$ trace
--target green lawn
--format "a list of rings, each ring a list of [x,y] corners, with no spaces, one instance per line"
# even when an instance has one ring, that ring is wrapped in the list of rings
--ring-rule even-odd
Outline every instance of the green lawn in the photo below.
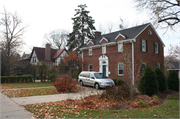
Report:
[[[3,90],[2,93],[6,95],[6,96],[11,98],[14,97],[22,97],[33,96],[44,95],[59,94],[56,90],[55,87],[49,87],[47,88],[40,88],[26,89],[19,89],[15,90],[17,89],[13,90]]]
[[[11,83],[1,84],[1,88],[3,89],[7,89],[20,88],[26,88],[39,87],[44,87],[53,86],[53,83],[51,82],[38,82],[36,83]]]
[[[48,103],[32,104],[26,105],[24,106],[26,110],[30,111],[35,117],[40,118],[179,118],[179,94],[177,93],[172,95],[167,97],[167,98],[163,104],[159,106],[148,108],[137,109],[119,110],[92,110],[78,109],[74,109],[60,106],[56,105],[53,105],[53,103]]]

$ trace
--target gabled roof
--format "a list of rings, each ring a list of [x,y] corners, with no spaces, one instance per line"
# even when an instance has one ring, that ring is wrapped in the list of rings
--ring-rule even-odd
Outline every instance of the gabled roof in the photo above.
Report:
[[[171,69],[180,70],[180,63],[178,62],[168,62],[174,66],[175,67],[169,68],[167,69],[169,70]]]
[[[132,39],[136,37],[141,31],[149,25],[149,23],[145,24],[139,26],[133,27],[126,29],[121,30],[114,32],[106,34],[99,36],[92,40],[92,41],[94,44],[95,45],[99,45],[100,44],[100,40],[104,37],[110,42],[115,42],[116,37],[120,34],[121,34],[127,38],[125,39]]]
[[[150,24],[151,26],[154,30],[155,30],[152,25],[151,23],[148,23],[141,25],[125,29],[110,33],[102,35],[99,36],[92,40],[91,40],[94,44],[95,45],[100,45],[100,41],[101,41],[103,37],[107,39],[109,43],[112,42],[116,42],[116,39],[119,35],[124,36],[125,39],[124,40],[130,39],[134,39],[141,34]],[[157,33],[156,31],[155,31],[157,35],[164,46],[164,44],[163,42]],[[87,47],[87,45],[83,46],[86,47]]]
[[[38,47],[34,47],[30,56],[29,58],[30,60],[34,51],[35,51],[37,57],[39,61],[45,60],[45,48]],[[54,58],[55,59],[66,49],[52,49],[51,47],[51,62]]]

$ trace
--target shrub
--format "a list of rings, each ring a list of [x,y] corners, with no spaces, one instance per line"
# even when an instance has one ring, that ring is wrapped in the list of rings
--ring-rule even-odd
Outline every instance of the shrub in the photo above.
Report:
[[[155,73],[150,66],[147,65],[145,69],[144,73],[139,82],[138,88],[141,94],[145,94],[151,96],[157,94],[157,93],[159,90],[159,86],[158,82],[156,78],[156,74]]]
[[[174,90],[179,90],[179,81],[176,71],[172,70],[174,71],[170,71],[169,75],[167,80],[168,88]]]
[[[155,70],[156,75],[159,85],[159,90],[163,92],[167,90],[167,82],[165,77],[164,74],[161,69],[157,67]]]
[[[77,84],[76,80],[73,79],[69,77],[65,76],[61,77],[56,77],[56,80],[53,84],[54,88],[55,87],[58,92],[70,92],[77,88]]]
[[[121,85],[125,82],[121,79],[112,78],[114,79],[112,79],[117,87],[117,85]]]

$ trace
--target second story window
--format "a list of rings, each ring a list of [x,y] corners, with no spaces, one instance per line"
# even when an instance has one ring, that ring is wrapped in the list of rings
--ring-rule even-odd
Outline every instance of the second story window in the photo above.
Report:
[[[158,54],[158,43],[154,42],[154,53]]]
[[[106,54],[106,45],[102,45],[102,54]]]
[[[147,52],[148,50],[148,44],[147,40],[142,40],[141,38],[140,43],[140,48],[142,52]]]
[[[89,48],[89,56],[92,56],[92,48]]]
[[[122,52],[123,50],[123,43],[118,43],[118,52]]]
[[[36,62],[36,57],[33,57],[32,62]]]

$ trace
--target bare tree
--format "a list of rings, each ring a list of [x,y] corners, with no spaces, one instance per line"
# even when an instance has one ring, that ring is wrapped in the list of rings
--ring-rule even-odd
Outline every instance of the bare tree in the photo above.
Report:
[[[0,33],[2,37],[1,42],[0,40],[1,50],[2,55],[3,53],[3,58],[5,58],[4,64],[3,64],[6,70],[5,73],[5,75],[9,75],[10,71],[10,64],[11,66],[10,60],[13,55],[19,51],[21,50],[17,49],[23,44],[22,38],[23,38],[24,31],[27,26],[22,26],[22,21],[18,16],[16,12],[14,14],[10,13],[7,12],[5,8],[4,9],[4,13],[0,13],[2,14],[0,20]]]
[[[66,46],[68,37],[67,36],[68,32],[64,30],[60,30],[58,29],[56,30],[50,31],[47,35],[47,32],[44,36],[44,37],[46,40],[46,42],[51,44],[52,46],[57,48],[60,49],[64,48]]]
[[[178,47],[178,44],[174,46],[170,44],[170,49],[168,50],[168,54],[165,58],[165,62],[179,62],[180,60],[180,42]]]
[[[163,27],[170,28],[168,27],[172,28],[179,24],[180,22],[180,0],[134,0],[137,4],[136,6],[139,11],[140,9],[140,11],[144,9],[149,10],[152,17],[151,19],[154,20],[154,23],[165,23],[165,26]],[[161,25],[162,27],[162,24]]]
[[[108,33],[111,33],[114,27],[114,23],[110,22],[107,22],[106,24],[108,31]]]

